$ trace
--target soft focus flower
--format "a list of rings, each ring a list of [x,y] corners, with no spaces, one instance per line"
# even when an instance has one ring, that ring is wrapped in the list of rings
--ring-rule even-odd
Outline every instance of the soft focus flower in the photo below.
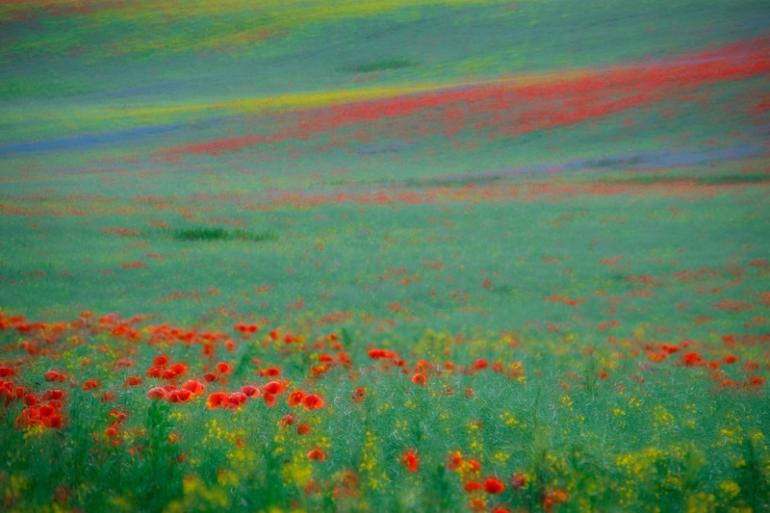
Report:
[[[327,457],[326,453],[320,448],[315,448],[310,450],[307,454],[308,458],[315,461],[325,461]]]
[[[420,461],[416,451],[410,449],[406,451],[403,455],[401,459],[402,464],[406,467],[408,471],[412,473],[416,473],[419,469]]]
[[[492,494],[498,494],[502,493],[505,489],[504,483],[501,480],[494,476],[490,476],[485,480],[484,484],[484,488],[487,493]]]

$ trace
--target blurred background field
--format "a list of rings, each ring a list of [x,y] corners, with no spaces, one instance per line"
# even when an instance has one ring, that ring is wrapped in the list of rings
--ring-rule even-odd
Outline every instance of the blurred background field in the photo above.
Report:
[[[13,426],[22,404],[5,405],[2,434],[8,463],[0,472],[7,508],[47,510],[59,471],[72,498],[54,503],[65,510],[232,511],[463,511],[472,507],[462,488],[470,479],[444,476],[447,453],[458,449],[507,481],[499,506],[514,510],[615,511],[767,511],[768,334],[770,298],[770,11],[765,1],[388,0],[178,1],[0,1],[0,307],[6,319],[18,314],[47,323],[77,319],[84,310],[109,315],[106,327],[70,328],[93,344],[69,348],[62,337],[50,354],[31,353],[25,342],[42,343],[47,328],[26,336],[25,321],[6,322],[0,362],[17,372],[14,384],[43,394],[42,376],[51,366],[67,369],[72,396],[63,431],[69,456],[50,470],[39,467],[55,445]],[[243,322],[259,324],[259,333],[218,356],[234,365],[233,386],[263,380],[251,358],[271,360],[296,387],[315,387],[333,407],[312,418],[317,443],[330,453],[327,467],[309,468],[305,459],[311,441],[277,441],[288,406],[209,412],[202,397],[181,416],[146,397],[148,387],[127,390],[114,361],[130,356],[142,374],[159,352],[186,361],[197,380],[215,362],[176,342],[155,343],[147,326],[165,323],[197,331],[229,331]],[[153,469],[99,437],[113,403],[91,404],[82,382],[95,376],[130,415],[122,447],[156,436]],[[309,370],[319,356],[310,343],[334,333],[354,360],[321,380]],[[347,471],[360,471],[353,500],[304,492],[309,482],[339,487]],[[109,331],[136,314],[143,319],[139,350]],[[380,346],[400,352],[407,367],[383,370],[366,352]],[[401,452],[419,446],[425,473],[414,476],[400,465]],[[422,359],[440,367],[446,358],[460,370],[426,372],[427,386],[411,381]],[[266,335],[270,330],[302,337],[296,353]],[[248,462],[228,453],[235,438],[252,440]],[[365,386],[376,406],[348,404],[357,385]],[[374,457],[384,489],[371,484],[362,469]],[[212,417],[234,436],[202,437]],[[100,493],[116,468],[138,473]],[[172,484],[164,494],[148,478],[166,471]],[[86,469],[78,462],[94,443],[97,463]],[[520,495],[510,477],[519,471],[530,482]],[[383,450],[366,460],[363,448],[371,437]],[[181,453],[193,456],[173,471],[163,466]],[[499,376],[489,369],[497,358],[508,369]],[[160,443],[173,431],[180,445]],[[493,496],[478,509],[495,511]]]

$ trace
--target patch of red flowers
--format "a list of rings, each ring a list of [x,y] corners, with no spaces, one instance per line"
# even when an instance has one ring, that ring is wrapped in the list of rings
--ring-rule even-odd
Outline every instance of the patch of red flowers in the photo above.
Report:
[[[420,460],[418,455],[416,451],[411,449],[406,451],[403,455],[401,459],[401,463],[406,467],[408,471],[412,473],[416,473],[419,469],[420,464]]]
[[[494,476],[490,476],[485,480],[484,485],[484,490],[489,494],[500,494],[505,490],[505,486],[503,482],[498,478]]]

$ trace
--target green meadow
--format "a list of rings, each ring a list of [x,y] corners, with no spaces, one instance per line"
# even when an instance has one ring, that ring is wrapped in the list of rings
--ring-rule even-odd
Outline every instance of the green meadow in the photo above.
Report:
[[[184,2],[37,1],[0,4],[0,510],[16,513],[192,512],[297,513],[623,512],[758,513],[770,511],[770,327],[770,114],[770,10],[760,1],[474,1],[339,0]]]

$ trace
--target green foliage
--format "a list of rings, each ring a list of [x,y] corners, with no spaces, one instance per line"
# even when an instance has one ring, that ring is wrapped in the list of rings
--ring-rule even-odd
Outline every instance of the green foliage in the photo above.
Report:
[[[172,238],[179,241],[189,242],[194,241],[231,241],[235,240],[256,242],[271,241],[277,240],[277,233],[270,231],[256,233],[245,230],[232,230],[216,227],[196,227],[198,228],[178,229],[171,231]]]
[[[416,66],[417,64],[410,60],[398,58],[393,58],[389,59],[384,59],[353,65],[343,68],[346,71],[358,73],[367,73],[379,71],[393,70],[406,68]]]

